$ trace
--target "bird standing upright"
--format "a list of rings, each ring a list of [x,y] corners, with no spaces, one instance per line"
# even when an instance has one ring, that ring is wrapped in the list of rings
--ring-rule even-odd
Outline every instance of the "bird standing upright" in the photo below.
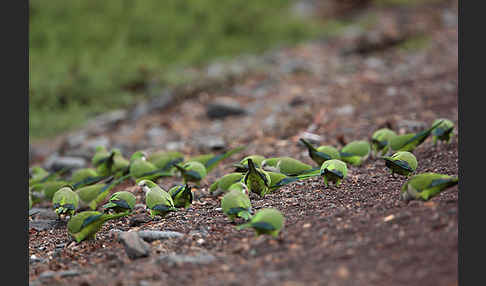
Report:
[[[257,169],[252,160],[253,159],[248,159],[248,170],[245,174],[242,182],[247,186],[249,191],[257,194],[263,198],[269,191],[270,181],[270,177],[267,172],[261,169]]]
[[[328,145],[319,146],[318,148],[315,148],[310,142],[303,138],[300,138],[300,141],[308,148],[308,152],[310,157],[314,162],[320,166],[327,160],[336,159],[340,159],[340,155],[338,150],[335,147]]]

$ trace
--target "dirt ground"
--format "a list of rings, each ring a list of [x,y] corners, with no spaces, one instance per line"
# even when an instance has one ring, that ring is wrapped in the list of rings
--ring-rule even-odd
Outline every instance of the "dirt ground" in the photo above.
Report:
[[[407,179],[400,177],[393,178],[379,159],[371,158],[359,167],[349,167],[349,174],[340,187],[325,187],[320,177],[290,184],[260,199],[252,196],[252,208],[275,207],[284,214],[286,221],[278,239],[262,236],[256,238],[252,230],[237,231],[234,226],[219,209],[220,200],[208,194],[209,185],[222,175],[232,171],[231,164],[249,154],[260,154],[267,157],[288,156],[313,164],[304,147],[297,143],[300,137],[316,134],[320,145],[329,144],[339,147],[349,141],[369,138],[374,130],[386,126],[402,133],[428,127],[436,117],[450,118],[456,125],[455,134],[450,144],[433,146],[431,138],[414,151],[419,163],[416,173],[431,172],[458,175],[458,57],[457,0],[402,12],[408,23],[426,33],[427,45],[411,48],[395,45],[369,52],[342,52],[352,46],[359,46],[359,40],[343,35],[328,40],[286,48],[275,54],[274,61],[281,64],[298,60],[302,68],[290,73],[253,73],[235,82],[215,90],[201,92],[193,98],[176,104],[163,111],[143,116],[136,121],[122,123],[107,134],[114,142],[122,142],[136,149],[144,139],[145,130],[155,126],[165,127],[166,135],[148,149],[162,149],[165,143],[176,140],[184,143],[180,150],[189,156],[204,153],[197,139],[204,135],[223,137],[227,148],[246,145],[246,150],[227,159],[208,175],[197,191],[197,199],[190,208],[173,213],[162,219],[150,220],[143,208],[138,208],[135,216],[106,223],[94,241],[86,241],[76,245],[68,235],[65,226],[43,231],[29,229],[29,254],[46,261],[29,263],[29,280],[31,285],[338,285],[437,285],[452,286],[458,284],[458,186],[450,188],[427,202],[413,201],[408,204],[399,200],[400,188]],[[133,260],[129,259],[123,246],[117,239],[118,231],[147,229],[183,232],[184,237],[151,242],[151,256]],[[223,120],[212,120],[206,116],[206,106],[214,100],[229,99],[248,111],[247,115],[227,117]],[[209,253],[216,259],[209,263],[168,264],[160,261],[159,256],[168,254],[200,255]],[[130,181],[117,186],[113,191],[125,189],[136,193],[139,203],[143,203],[143,193]],[[390,16],[393,25],[382,25],[383,29],[407,26],[392,17],[394,12],[383,9],[372,12]],[[47,271],[74,270],[80,272],[75,275],[41,277]],[[162,186],[169,187],[181,178],[171,178],[158,181]],[[451,12],[457,22],[447,20]],[[127,134],[125,126],[130,126],[132,131]],[[36,207],[50,207],[49,202]]]

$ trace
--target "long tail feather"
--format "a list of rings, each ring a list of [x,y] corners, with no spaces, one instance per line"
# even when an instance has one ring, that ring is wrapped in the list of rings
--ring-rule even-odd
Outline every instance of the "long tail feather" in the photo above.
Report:
[[[246,148],[246,146],[240,146],[226,152],[222,154],[217,155],[211,158],[205,165],[206,168],[208,173],[215,167],[216,167],[219,162],[227,158],[236,153],[240,152]]]

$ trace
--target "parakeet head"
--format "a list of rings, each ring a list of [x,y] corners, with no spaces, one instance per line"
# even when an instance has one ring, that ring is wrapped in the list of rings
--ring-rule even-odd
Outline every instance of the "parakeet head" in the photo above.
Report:
[[[97,146],[95,149],[95,152],[105,151],[107,149],[105,147],[100,145],[101,146]]]
[[[147,179],[145,179],[138,182],[137,185],[140,186],[145,193],[151,189],[149,188],[151,188],[157,185],[152,181]]]
[[[133,161],[137,159],[142,159],[146,160],[147,154],[146,152],[142,151],[137,151],[131,155],[130,160],[131,161]]]

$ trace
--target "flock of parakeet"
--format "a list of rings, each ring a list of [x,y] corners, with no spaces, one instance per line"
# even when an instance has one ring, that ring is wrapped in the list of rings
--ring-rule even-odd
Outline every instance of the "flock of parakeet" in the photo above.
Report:
[[[68,180],[62,176],[66,170],[50,173],[38,166],[31,167],[29,183],[29,210],[36,203],[42,200],[51,201],[54,210],[60,219],[68,219],[67,228],[68,232],[78,243],[85,239],[93,239],[106,221],[131,215],[136,203],[136,197],[129,191],[109,192],[117,185],[126,180],[132,180],[145,192],[145,206],[152,219],[156,216],[164,217],[169,213],[190,207],[194,198],[192,187],[199,187],[202,180],[223,160],[245,149],[240,146],[222,154],[205,154],[185,159],[182,153],[175,151],[162,151],[154,152],[149,155],[143,151],[134,152],[129,159],[124,158],[119,149],[107,150],[103,147],[98,147],[91,161],[93,167],[75,170]],[[234,171],[219,178],[210,185],[209,192],[214,196],[221,197],[221,210],[233,223],[237,218],[245,222],[237,225],[236,229],[252,228],[257,235],[266,234],[277,237],[285,223],[285,219],[281,212],[274,208],[264,208],[254,213],[251,202],[251,196],[261,197],[295,181],[321,176],[326,187],[331,183],[338,188],[345,179],[348,172],[347,164],[358,166],[371,156],[383,160],[394,178],[396,174],[409,177],[417,168],[418,162],[412,152],[432,134],[434,145],[440,140],[449,143],[455,126],[449,119],[436,119],[430,128],[420,132],[400,135],[387,128],[376,130],[371,137],[371,143],[366,140],[353,141],[339,149],[329,145],[315,147],[308,141],[301,137],[300,142],[308,148],[308,153],[315,166],[307,164],[291,157],[275,157],[269,158],[256,154],[245,157],[233,165]],[[407,201],[414,199],[427,200],[444,190],[459,183],[456,177],[431,172],[412,175],[402,187],[400,198]],[[184,182],[166,190],[156,183],[157,178],[180,176]],[[81,208],[87,210],[78,212]]]

